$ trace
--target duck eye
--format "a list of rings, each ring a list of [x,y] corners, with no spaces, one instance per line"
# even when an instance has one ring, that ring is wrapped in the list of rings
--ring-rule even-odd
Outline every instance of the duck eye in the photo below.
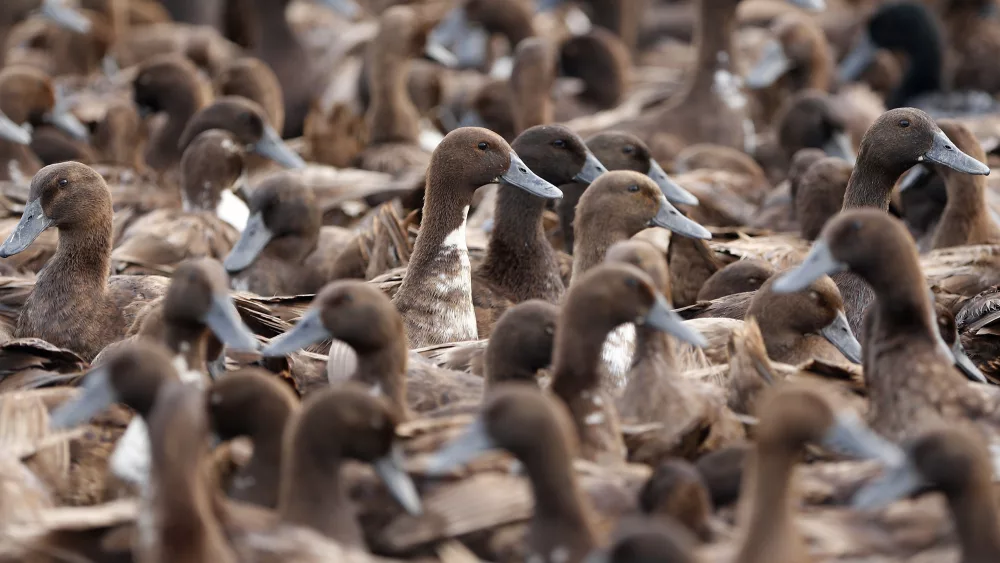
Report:
[[[565,148],[566,146],[566,141],[561,139],[556,139],[558,140],[553,141],[552,145],[558,148]]]
[[[64,178],[58,180],[58,184],[60,187],[64,187],[68,185],[68,180]]]
[[[546,325],[548,326],[545,326],[544,330],[547,335],[553,335],[554,333],[554,326],[550,325]]]
[[[625,279],[625,285],[630,288],[634,288],[638,287],[638,280],[630,277]]]
[[[629,192],[634,193],[639,192],[640,189],[638,185],[631,185],[627,188]]]
[[[899,121],[899,126],[903,128],[906,128],[910,126],[910,121],[906,119],[903,119]]]
[[[634,147],[630,145],[627,145],[621,149],[624,154],[631,154],[635,151]]]
[[[489,147],[488,143],[484,142],[480,142],[478,145],[478,149],[482,151],[486,151]]]

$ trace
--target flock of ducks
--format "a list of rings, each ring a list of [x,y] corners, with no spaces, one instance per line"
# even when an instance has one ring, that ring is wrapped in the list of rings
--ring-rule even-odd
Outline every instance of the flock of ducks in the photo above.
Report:
[[[690,0],[2,0],[0,12],[0,562],[488,561],[580,563],[1000,561],[1000,513],[993,489],[1000,449],[1000,189],[989,175],[1000,149],[1000,20],[993,0]]]

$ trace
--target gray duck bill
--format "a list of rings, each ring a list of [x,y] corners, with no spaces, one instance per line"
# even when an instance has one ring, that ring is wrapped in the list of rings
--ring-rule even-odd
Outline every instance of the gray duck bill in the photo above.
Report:
[[[8,141],[16,144],[25,145],[29,145],[32,139],[32,134],[30,130],[15,123],[0,110],[0,139]]]
[[[49,426],[53,429],[65,429],[74,427],[87,422],[118,401],[115,391],[110,382],[108,369],[102,367],[97,367],[90,371],[85,377],[81,386],[79,395],[56,408],[49,416]]]
[[[349,19],[353,19],[360,13],[360,9],[357,3],[352,0],[322,0],[322,4],[326,6],[343,17]]]
[[[746,77],[746,85],[752,89],[761,89],[769,87],[780,79],[791,67],[791,61],[787,56],[781,43],[777,40],[773,39],[767,41],[762,49],[760,58]]]
[[[905,454],[899,446],[881,437],[872,430],[852,410],[837,414],[833,423],[824,436],[820,445],[827,449],[840,454],[863,460],[875,460],[889,467],[895,467],[905,462]]]
[[[844,131],[835,131],[831,136],[829,140],[824,144],[822,149],[827,156],[839,158],[844,160],[853,165],[856,163],[856,157],[849,137]]]
[[[588,151],[585,162],[583,166],[573,179],[574,181],[585,184],[591,184],[607,170],[594,154]]]
[[[851,362],[857,364],[861,364],[862,360],[862,350],[861,345],[851,330],[849,323],[844,311],[838,311],[836,316],[832,322],[820,330],[820,334],[835,347]]]
[[[383,481],[390,493],[410,515],[417,516],[422,513],[422,507],[419,495],[413,481],[405,471],[403,453],[398,444],[394,444],[389,453],[373,463],[374,470],[379,477]]]
[[[547,199],[559,199],[563,197],[562,192],[555,186],[533,173],[521,159],[512,151],[510,154],[510,164],[508,168],[499,178],[505,183],[517,187],[533,195]]]
[[[830,275],[847,270],[848,266],[834,257],[827,242],[823,240],[817,240],[807,256],[799,266],[785,273],[773,284],[772,289],[775,293],[791,293],[804,290],[817,279],[824,275]]]
[[[40,197],[27,204],[19,221],[13,231],[0,247],[0,257],[5,258],[15,255],[25,250],[40,234],[53,225],[53,221],[44,214]]]
[[[807,11],[814,12],[821,12],[825,10],[826,6],[825,0],[789,0],[790,3]]]
[[[212,301],[209,311],[202,320],[225,345],[236,350],[249,351],[255,351],[259,348],[259,344],[254,334],[243,322],[229,295],[212,295]]]
[[[881,475],[868,483],[856,492],[851,502],[852,506],[857,509],[874,510],[884,507],[893,502],[913,495],[925,487],[926,483],[912,463],[906,462],[894,467],[886,468]]]
[[[670,305],[662,294],[657,294],[655,302],[644,318],[640,319],[637,325],[647,326],[676,337],[684,342],[700,348],[706,347],[708,343],[704,336],[699,332],[685,324],[684,320],[680,315],[673,311]]]
[[[481,455],[492,450],[496,449],[496,445],[481,418],[476,418],[463,432],[460,436],[449,443],[430,457],[427,464],[427,474],[432,475],[443,475],[474,460]]]
[[[700,205],[697,197],[678,184],[664,171],[657,161],[651,160],[650,167],[646,175],[655,181],[663,194],[670,203],[694,206]]]
[[[283,141],[278,133],[270,125],[266,125],[261,139],[254,144],[248,149],[287,168],[294,169],[299,169],[307,167],[305,161]]]
[[[253,263],[274,237],[273,233],[266,225],[261,212],[257,212],[250,216],[240,238],[225,259],[223,264],[228,273],[237,273],[249,267]]]
[[[954,359],[955,365],[969,380],[985,384],[989,382],[986,377],[967,355],[961,343],[960,336],[957,336],[955,341],[950,348],[951,353]]]
[[[45,0],[42,5],[40,10],[40,14],[58,25],[69,30],[79,33],[88,33],[92,26],[90,20],[78,11],[64,4],[58,0]]]
[[[848,83],[856,80],[864,73],[874,60],[878,51],[878,47],[867,33],[865,32],[847,56],[843,59],[838,68],[838,76],[841,83]]]
[[[44,120],[53,126],[62,131],[76,140],[85,141],[89,139],[89,130],[76,116],[66,109],[57,109],[44,117]]]
[[[287,355],[302,349],[314,343],[328,339],[332,337],[329,331],[323,324],[319,308],[310,308],[292,329],[274,339],[260,351],[264,357],[277,357]]]
[[[957,148],[954,144],[941,130],[934,133],[932,147],[922,156],[927,160],[953,169],[960,172],[975,175],[990,175],[990,169],[987,165],[970,156]]]
[[[666,197],[661,196],[659,209],[656,215],[650,222],[652,226],[658,226],[669,230],[677,234],[690,238],[706,240],[710,240],[712,237],[711,233],[703,226],[687,217],[667,201]]]
[[[898,188],[901,193],[914,187],[922,183],[925,179],[930,177],[931,173],[930,169],[926,166],[922,164],[917,164],[910,168],[898,183]]]

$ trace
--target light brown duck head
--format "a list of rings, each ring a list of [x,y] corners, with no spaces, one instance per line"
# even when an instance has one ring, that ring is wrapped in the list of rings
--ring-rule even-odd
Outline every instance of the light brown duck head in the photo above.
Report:
[[[791,159],[798,151],[807,148],[815,148],[823,150],[827,155],[841,158],[853,164],[855,157],[853,147],[846,130],[846,120],[827,93],[810,89],[799,92],[785,103],[775,117],[775,126],[779,143],[787,159]]]
[[[250,368],[231,373],[213,383],[206,391],[205,406],[213,430],[218,438],[225,441],[241,437],[249,437],[253,446],[253,454],[250,460],[238,470],[232,481],[228,496],[237,500],[273,509],[277,506],[283,447],[283,437],[287,422],[298,407],[298,399],[290,387],[268,372],[257,369]]]
[[[580,490],[572,465],[577,449],[577,440],[569,413],[559,399],[547,397],[535,386],[511,383],[496,388],[486,400],[478,417],[462,435],[433,456],[429,465],[431,473],[446,473],[477,458],[490,450],[501,449],[508,451],[520,461],[531,484],[535,502],[535,509],[531,520],[527,539],[529,551],[543,561],[551,563],[558,561],[581,561],[599,542],[592,509]]]
[[[360,281],[344,280],[330,283],[317,295],[312,305],[291,330],[273,340],[263,349],[262,354],[269,357],[286,355],[317,342],[334,339],[345,343],[356,352],[358,365],[352,379],[379,392],[403,415],[407,414],[406,389],[407,350],[405,330],[400,316],[390,300],[376,286]]]
[[[628,49],[615,34],[601,27],[595,27],[589,33],[572,37],[561,45],[559,56],[559,67],[562,74],[582,80],[584,87],[578,96],[581,100],[592,105],[599,110],[613,108],[622,102],[629,86],[631,67],[630,53]]]
[[[697,297],[697,301],[709,301],[738,293],[757,291],[777,270],[768,262],[763,260],[749,259],[746,260],[739,260],[723,268],[708,278],[700,289]]]
[[[807,289],[789,294],[772,292],[772,288],[775,278],[769,279],[754,295],[747,313],[747,318],[755,318],[762,333],[769,358],[776,361],[797,365],[813,358],[837,360],[841,355],[854,363],[861,364],[861,345],[850,329],[839,290],[830,277],[822,276],[811,283]]]
[[[269,124],[277,131],[282,131],[284,127],[284,114],[285,110],[280,83],[271,68],[261,60],[253,57],[243,57],[226,61],[214,79],[214,88],[219,96],[239,96],[259,104],[264,110]]]
[[[907,444],[907,461],[871,482],[856,494],[853,503],[855,507],[869,509],[880,508],[894,501],[926,490],[942,492],[946,498],[956,529],[962,553],[961,560],[967,563],[993,561],[1000,557],[1000,541],[997,534],[1000,518],[992,491],[993,460],[984,443],[963,429],[953,428],[931,431]]]
[[[555,330],[559,314],[559,306],[537,299],[521,302],[504,312],[493,328],[486,350],[484,370],[488,388],[507,382],[537,383],[537,371],[551,364]]]
[[[198,211],[215,212],[221,203],[222,193],[227,190],[235,191],[244,173],[244,162],[242,146],[231,133],[213,128],[200,134],[185,149],[180,165],[182,177],[182,199],[185,211],[192,212]]]
[[[212,129],[220,129],[230,132],[250,152],[269,159],[287,168],[304,168],[306,165],[303,159],[282,140],[279,134],[269,122],[263,108],[253,101],[237,96],[229,96],[216,99],[212,104],[199,111],[191,117],[178,141],[181,150],[185,149],[193,139],[203,132]]]
[[[793,92],[808,88],[823,91],[829,91],[834,77],[833,54],[821,27],[811,18],[797,12],[788,12],[781,15],[773,21],[770,29],[773,38],[764,45],[761,55],[746,78],[747,86],[753,89],[763,89],[778,83],[787,83],[787,88]]]
[[[179,163],[184,147],[180,146],[180,139],[189,121],[208,101],[205,90],[200,80],[199,71],[186,57],[175,54],[152,57],[141,65],[133,81],[133,99],[140,114],[144,116],[157,113],[166,113],[166,121],[158,131],[152,132],[145,156],[146,163],[155,170],[163,172]]]
[[[697,198],[674,181],[652,156],[648,147],[643,141],[631,133],[616,131],[610,131],[597,134],[587,140],[587,146],[609,170],[630,170],[646,174],[655,181],[669,202],[676,204],[691,205],[698,205]]]
[[[796,217],[799,221],[801,237],[807,240],[815,240],[829,219],[837,214],[843,206],[844,196],[854,167],[845,160],[835,157],[824,157],[815,161],[796,182],[797,188],[793,197],[793,203]]]
[[[371,464],[394,498],[411,514],[420,514],[421,504],[415,486],[403,468],[402,450],[396,440],[396,427],[400,420],[399,415],[387,402],[373,396],[362,387],[346,386],[316,392],[306,399],[290,421],[285,435],[281,484],[277,511],[281,522],[309,527],[345,545],[363,548],[364,540],[345,489],[340,480],[341,462],[351,460]]]
[[[238,241],[224,261],[225,269],[233,275],[251,268],[259,257],[265,254],[283,261],[300,262],[314,250],[318,244],[322,222],[321,212],[316,204],[313,192],[298,176],[290,173],[280,173],[269,176],[255,188],[248,202],[250,217]]]
[[[661,189],[650,177],[636,172],[626,171],[614,171],[604,174],[592,183],[581,198],[577,207],[575,217],[574,279],[588,268],[603,261],[606,250],[615,242],[626,240],[647,227],[656,226],[666,228],[679,235],[702,239],[710,239],[711,235],[704,227],[689,219],[668,202]]]

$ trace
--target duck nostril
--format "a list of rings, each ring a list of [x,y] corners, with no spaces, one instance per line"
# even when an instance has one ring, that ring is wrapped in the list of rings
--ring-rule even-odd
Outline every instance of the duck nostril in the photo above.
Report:
[[[519,167],[520,172],[525,173],[527,172],[527,169],[523,167]]]

